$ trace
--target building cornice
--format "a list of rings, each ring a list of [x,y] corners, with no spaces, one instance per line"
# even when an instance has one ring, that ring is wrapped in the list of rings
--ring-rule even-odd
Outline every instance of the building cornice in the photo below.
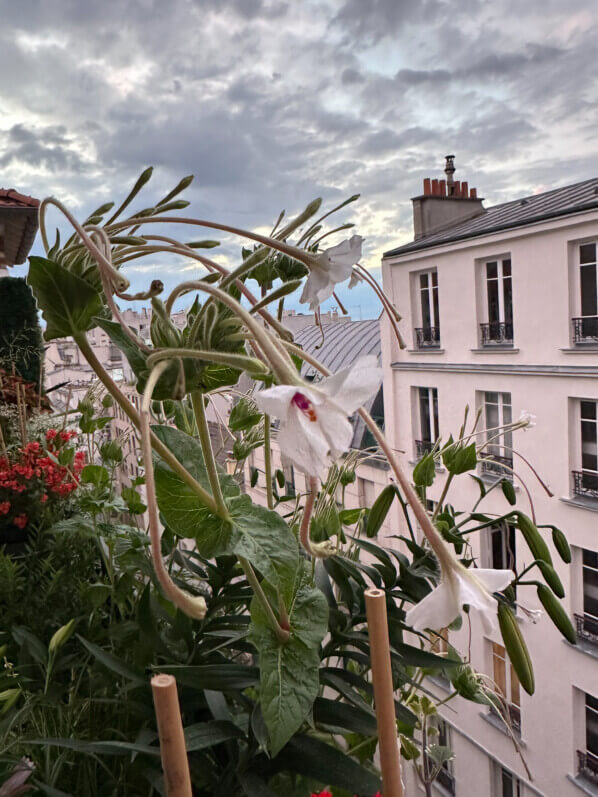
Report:
[[[598,377],[598,365],[556,365],[534,364],[484,363],[455,363],[419,362],[407,361],[403,362],[393,362],[390,367],[396,371],[434,372],[442,373],[500,374],[521,376],[574,377]]]

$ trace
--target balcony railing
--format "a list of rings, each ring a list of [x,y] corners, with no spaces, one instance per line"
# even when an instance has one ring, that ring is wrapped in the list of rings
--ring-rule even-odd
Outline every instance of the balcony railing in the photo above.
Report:
[[[578,768],[578,775],[590,781],[594,784],[598,784],[598,757],[587,751],[583,751],[577,750]]]
[[[418,460],[427,454],[431,452],[434,446],[434,442],[427,440],[415,440],[416,456]]]
[[[598,645],[598,620],[587,615],[575,614],[576,630],[578,639],[586,641],[596,645]]]
[[[503,345],[512,345],[513,341],[513,324],[509,322],[490,322],[480,324],[481,336],[481,342],[482,346]]]
[[[512,480],[513,476],[512,469],[514,459],[487,452],[482,452],[481,456],[485,458],[480,464],[482,474]]]
[[[580,317],[572,318],[573,332],[573,341],[575,345],[593,343],[598,343],[598,316],[586,316]]]
[[[417,349],[424,348],[440,347],[440,328],[436,326],[431,326],[429,327],[415,328],[416,342]]]
[[[572,471],[573,483],[573,493],[578,496],[587,497],[594,499],[598,499],[598,473],[587,471]]]

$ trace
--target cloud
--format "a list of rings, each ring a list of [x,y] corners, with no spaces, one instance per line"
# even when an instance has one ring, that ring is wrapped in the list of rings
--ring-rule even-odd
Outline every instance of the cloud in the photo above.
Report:
[[[457,178],[470,181],[490,203],[529,193],[544,185],[562,185],[596,173],[597,78],[588,65],[598,32],[598,11],[584,0],[528,0],[496,0],[491,4],[473,0],[306,0],[300,4],[274,0],[149,0],[99,4],[91,0],[29,1],[0,0],[3,68],[0,72],[0,162],[3,184],[37,196],[52,194],[64,199],[81,218],[104,201],[123,198],[143,167],[156,165],[154,177],[134,206],[140,209],[157,201],[185,174],[197,175],[188,195],[192,214],[250,228],[272,224],[282,207],[291,215],[319,195],[330,205],[360,191],[363,199],[345,210],[338,221],[356,221],[356,231],[366,237],[365,262],[374,268],[381,253],[411,236],[411,196],[420,192],[422,177],[441,175],[445,153],[456,152]],[[239,256],[241,239],[222,235],[222,256],[233,264]],[[153,273],[137,269],[131,277],[144,285]],[[183,230],[185,239],[202,237],[204,232]],[[177,264],[168,262],[169,278],[175,279]],[[146,267],[160,271],[159,257]]]

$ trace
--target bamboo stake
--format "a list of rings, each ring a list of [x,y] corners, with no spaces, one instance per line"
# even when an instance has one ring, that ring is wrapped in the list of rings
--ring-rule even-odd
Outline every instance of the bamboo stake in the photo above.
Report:
[[[375,588],[371,588],[365,591],[366,610],[370,643],[371,666],[378,731],[379,748],[383,785],[383,797],[404,797],[403,785],[401,779],[400,759],[394,705],[394,694],[392,678],[385,591]]]
[[[162,763],[167,797],[192,797],[192,793],[190,775],[175,678],[171,675],[159,674],[151,678],[151,683],[158,728]]]

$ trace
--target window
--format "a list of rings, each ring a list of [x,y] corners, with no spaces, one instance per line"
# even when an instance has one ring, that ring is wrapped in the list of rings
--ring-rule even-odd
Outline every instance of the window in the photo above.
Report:
[[[438,347],[440,342],[438,286],[438,279],[437,270],[421,273],[418,282],[421,325],[415,329],[416,341],[417,348],[430,347]]]
[[[585,733],[586,739],[585,750],[581,751],[577,750],[579,773],[581,776],[590,780],[594,783],[598,784],[598,699],[586,693],[585,698],[585,723],[586,729]]]
[[[481,342],[483,346],[501,344],[512,345],[513,339],[513,305],[511,267],[511,259],[489,261],[484,264],[488,322],[481,324]]]
[[[581,317],[573,318],[573,336],[575,344],[592,343],[598,342],[598,289],[596,267],[596,242],[579,245],[580,287],[580,303]]]
[[[581,400],[580,404],[581,446],[581,471],[573,471],[573,486],[574,494],[598,499],[598,432],[597,403],[593,401]]]
[[[483,396],[484,414],[487,444],[484,454],[484,460],[481,464],[482,473],[494,476],[512,478],[513,457],[512,452],[512,431],[501,432],[499,428],[512,423],[511,393],[485,392]]]
[[[291,496],[295,496],[296,494],[294,472],[293,466],[289,464],[285,464],[282,469],[285,477],[285,491],[286,495]]]
[[[495,569],[505,569],[516,570],[516,538],[515,527],[510,524],[504,523],[489,530],[489,546],[488,567]]]
[[[432,633],[432,642],[430,650],[437,655],[444,656],[448,655],[448,628],[444,628]]]
[[[492,642],[492,654],[493,676],[497,692],[502,699],[506,716],[509,718],[514,730],[518,732],[521,728],[520,695],[520,685],[516,674],[508,658],[504,647]]]
[[[417,389],[418,396],[419,422],[419,439],[415,439],[416,455],[418,459],[431,451],[435,442],[439,436],[438,407],[438,393],[436,388],[421,387]]]
[[[523,791],[521,782],[513,773],[497,764],[494,764],[495,774],[494,781],[495,785],[494,792],[494,797],[523,797]]]
[[[582,553],[583,604],[583,615],[575,614],[578,637],[587,641],[598,644],[598,553],[584,549]]]
[[[429,744],[433,744],[451,749],[450,727],[439,715],[435,715],[430,718],[430,725],[436,729],[437,733],[430,737]],[[444,788],[451,795],[455,795],[455,780],[453,772],[453,762],[452,760],[443,762],[434,781]],[[434,765],[429,761],[428,765],[431,769]]]

